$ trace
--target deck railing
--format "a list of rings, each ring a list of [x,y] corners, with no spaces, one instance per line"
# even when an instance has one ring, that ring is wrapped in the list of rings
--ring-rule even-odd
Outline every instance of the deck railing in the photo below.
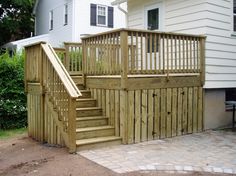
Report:
[[[82,44],[80,43],[69,42],[65,42],[64,44],[64,48],[53,48],[63,64],[67,70],[70,74],[82,74]]]
[[[64,66],[66,65],[66,49],[64,48],[54,48],[56,47],[53,48],[57,55],[59,59],[60,59]]]
[[[129,75],[134,74],[166,74],[168,75],[172,73],[203,73],[204,67],[204,47],[205,37],[203,36],[169,33],[140,30],[120,29],[87,37],[83,39],[84,72],[88,75],[119,75],[124,72]]]
[[[60,60],[57,56],[52,47],[47,44],[44,43],[40,44],[27,47],[26,51],[26,60],[25,77],[26,85],[31,82],[37,82],[41,85],[44,90],[46,97],[42,106],[46,106],[48,100],[53,105],[53,109],[56,113],[58,117],[58,124],[59,129],[64,138],[64,141],[71,151],[75,151],[76,131],[76,100],[81,94]],[[45,112],[45,116],[50,116]],[[54,130],[53,128],[48,130]],[[57,138],[57,136],[54,137]]]
[[[65,64],[64,64],[66,68],[70,74],[82,74],[82,44],[80,43],[72,43],[66,42],[65,44],[64,42],[65,48]]]

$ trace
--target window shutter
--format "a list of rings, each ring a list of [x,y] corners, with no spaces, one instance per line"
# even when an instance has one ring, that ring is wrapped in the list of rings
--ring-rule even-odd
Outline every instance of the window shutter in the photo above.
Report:
[[[96,20],[97,12],[97,5],[95,4],[91,4],[90,9],[91,9],[90,12],[90,22],[91,26],[96,26],[97,22]]]
[[[109,28],[113,28],[114,24],[114,19],[113,21],[114,17],[114,8],[112,7],[108,7],[108,26]]]

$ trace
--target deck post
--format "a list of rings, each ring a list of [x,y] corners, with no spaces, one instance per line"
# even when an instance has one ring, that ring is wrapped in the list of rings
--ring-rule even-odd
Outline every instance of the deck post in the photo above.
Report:
[[[86,54],[86,45],[85,40],[82,39],[82,80],[84,87],[86,84],[86,60],[85,62]]]
[[[76,99],[74,98],[70,98],[69,101],[69,110],[71,110],[67,113],[69,113],[68,126],[68,130],[69,146],[69,152],[72,153],[76,152]]]
[[[64,42],[65,48],[65,62],[64,60],[66,70],[69,72],[70,70],[69,71],[70,64],[70,60],[69,49],[69,45],[65,43]]]
[[[128,106],[127,102],[128,98],[127,84],[128,80],[128,31],[122,30],[120,34],[121,50],[121,72],[121,96],[120,101],[121,105],[120,114],[121,114],[120,118],[121,123],[120,128],[120,134],[122,138],[122,142],[123,144],[127,144],[128,142],[128,129],[127,131],[128,125],[127,127],[128,119]]]
[[[201,78],[201,85],[204,86],[205,82],[205,45],[206,37],[202,37],[200,40],[200,62],[201,66],[200,64],[201,72],[200,70]]]
[[[44,106],[45,102],[44,93],[45,92],[43,84],[43,72],[44,74],[42,51],[41,44],[45,44],[45,42],[38,42],[33,45],[27,46],[25,47],[26,52],[25,63],[25,91],[27,94],[27,106],[28,110],[27,114],[28,118],[28,135],[31,136],[41,142],[45,142],[44,129],[44,121],[45,117],[44,110]]]
[[[122,30],[120,35],[121,49],[121,65],[122,63],[121,68],[121,88],[125,90],[127,89],[128,73],[128,32],[124,30]]]

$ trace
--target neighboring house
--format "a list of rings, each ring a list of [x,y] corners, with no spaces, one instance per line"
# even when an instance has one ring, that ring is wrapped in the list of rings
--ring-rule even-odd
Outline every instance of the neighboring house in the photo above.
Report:
[[[116,0],[111,4],[117,5],[127,1],[128,15],[128,28],[142,29],[146,29],[160,31],[193,34],[199,34],[207,36],[206,45],[206,69],[205,96],[205,129],[214,128],[231,124],[231,120],[232,112],[227,110],[225,106],[225,100],[236,100],[236,21],[236,0],[174,0],[148,0],[144,1],[140,0]]]
[[[12,51],[21,52],[21,50],[22,50],[24,46],[30,45],[34,43],[42,41],[49,42],[49,36],[48,34],[44,34],[44,35],[37,36],[24,39],[11,42],[8,43],[2,46],[2,48],[9,49],[7,50]]]
[[[37,0],[34,8],[35,20],[35,35],[40,36],[38,35],[49,34],[49,42],[54,46],[62,46],[64,42],[81,42],[80,38],[84,36],[106,31],[116,28],[121,28],[126,26],[126,14],[116,7],[111,7],[111,0],[53,0]],[[126,4],[123,5],[124,10],[126,10]]]

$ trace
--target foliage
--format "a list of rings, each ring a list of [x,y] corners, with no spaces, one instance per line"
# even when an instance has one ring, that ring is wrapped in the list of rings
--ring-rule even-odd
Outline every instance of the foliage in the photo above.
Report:
[[[18,128],[27,126],[26,125],[27,118],[26,115],[26,97],[24,91],[24,53],[22,54],[17,54],[11,57],[10,57],[8,53],[6,53],[0,56],[0,125],[1,129]]]
[[[13,137],[19,135],[26,133],[27,129],[28,128],[18,128],[20,129],[15,129],[5,130],[1,130],[0,128],[0,139],[5,139]]]
[[[82,67],[82,51],[80,50],[78,51],[71,51],[69,52],[70,62],[70,69],[71,71],[73,67],[74,69],[77,68],[76,72],[77,71],[81,71]]]
[[[34,30],[34,20],[32,12],[33,10],[34,0],[2,0],[0,3],[0,34],[1,32],[0,39],[0,46],[8,42],[17,40],[29,37]]]

